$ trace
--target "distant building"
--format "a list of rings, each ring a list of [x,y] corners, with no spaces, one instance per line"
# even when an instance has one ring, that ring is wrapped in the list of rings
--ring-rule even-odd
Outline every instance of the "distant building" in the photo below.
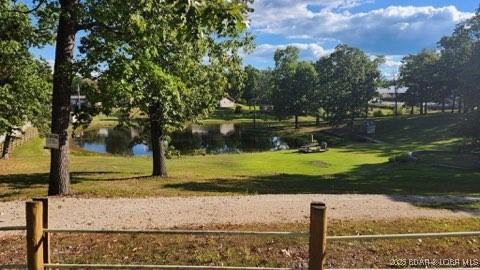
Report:
[[[75,108],[76,108],[80,109],[81,107],[82,106],[87,103],[87,101],[86,96],[82,95],[72,95],[70,99],[70,104],[72,109]]]
[[[225,136],[227,136],[235,132],[235,125],[232,123],[225,123],[220,125],[220,133]]]
[[[377,92],[382,100],[393,101],[395,98],[395,93],[397,93],[397,98],[399,98],[405,94],[407,92],[408,88],[406,87],[397,87],[396,90],[394,86],[391,86],[387,88],[379,88],[378,87]]]
[[[219,107],[222,108],[234,108],[236,104],[235,105],[235,101],[232,98],[228,97],[223,97],[219,102]]]
[[[273,110],[273,105],[260,105],[260,111],[262,112],[269,113],[267,112],[272,112]]]

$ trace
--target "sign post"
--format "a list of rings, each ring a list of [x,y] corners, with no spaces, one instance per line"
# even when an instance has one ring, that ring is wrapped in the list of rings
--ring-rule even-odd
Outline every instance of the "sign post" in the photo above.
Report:
[[[48,149],[59,149],[60,147],[60,138],[59,134],[50,134],[46,136],[46,143],[45,148]]]

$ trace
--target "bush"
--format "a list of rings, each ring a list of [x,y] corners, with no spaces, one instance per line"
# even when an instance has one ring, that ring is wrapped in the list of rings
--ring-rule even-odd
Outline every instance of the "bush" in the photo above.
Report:
[[[394,155],[394,156],[389,158],[389,162],[392,163],[407,163],[413,161],[415,161],[415,157],[413,157],[411,153],[402,153],[404,154]]]
[[[238,105],[235,107],[234,113],[239,114],[243,112],[243,110],[242,106]]]
[[[465,114],[460,124],[457,128],[457,134],[463,137],[466,143],[473,148],[480,148],[480,110],[475,110],[471,112],[466,114]]]
[[[181,155],[180,151],[176,149],[175,148],[173,145],[169,145],[166,151],[165,150],[165,155],[167,159],[171,159],[180,157]]]
[[[375,117],[383,117],[386,115],[382,112],[384,111],[378,110],[374,112],[373,115]]]

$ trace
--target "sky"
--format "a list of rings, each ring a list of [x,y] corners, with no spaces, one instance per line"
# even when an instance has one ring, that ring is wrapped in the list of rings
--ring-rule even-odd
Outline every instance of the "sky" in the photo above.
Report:
[[[458,23],[473,16],[480,4],[480,0],[324,0],[256,0],[253,6],[255,10],[250,17],[250,30],[256,37],[256,50],[249,55],[245,55],[244,62],[259,68],[273,67],[273,54],[276,49],[292,45],[297,46],[301,51],[302,59],[315,61],[320,57],[328,54],[339,44],[343,43],[362,49],[370,55],[385,55],[387,62],[381,67],[383,74],[390,79],[397,73],[402,57],[409,54],[416,53],[425,48],[434,49],[442,36],[449,35]]]
[[[398,71],[402,57],[409,54],[416,53],[425,48],[434,49],[442,36],[449,35],[453,30],[456,24],[473,16],[480,4],[480,0],[256,0],[253,5],[254,11],[250,16],[249,31],[255,35],[256,48],[252,53],[244,55],[244,62],[259,68],[273,67],[273,54],[276,49],[292,45],[297,46],[301,51],[301,59],[314,61],[323,56],[328,55],[337,45],[343,43],[362,49],[370,55],[384,55],[387,61],[381,68],[383,74],[388,78],[392,78]],[[40,49],[32,49],[34,54],[52,63],[54,59],[54,49],[51,45]]]

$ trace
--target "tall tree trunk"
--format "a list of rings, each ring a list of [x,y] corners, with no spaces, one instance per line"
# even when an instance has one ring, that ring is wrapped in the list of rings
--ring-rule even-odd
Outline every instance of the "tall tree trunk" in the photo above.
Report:
[[[253,111],[253,123],[255,129],[256,127],[256,105],[254,102]]]
[[[299,127],[298,115],[295,115],[295,129],[298,129]]]
[[[5,136],[5,139],[3,143],[2,155],[2,159],[6,159],[5,160],[9,159],[10,146],[12,138],[12,137],[11,133],[7,133]]]
[[[353,132],[354,127],[355,115],[356,117],[355,112],[355,111],[356,110],[352,109],[350,123],[350,128]]]
[[[451,109],[451,113],[454,113],[456,104],[456,96],[453,96],[452,105]]]
[[[316,117],[316,126],[319,126],[320,124],[320,116],[317,112]]]
[[[443,98],[442,101],[442,110],[441,108],[443,114],[445,112],[446,104],[446,98]]]
[[[424,111],[425,115],[428,114],[428,102],[425,102],[424,107],[425,105]]]
[[[460,97],[458,103],[458,113],[461,113],[462,111],[462,97]]]
[[[365,108],[365,118],[368,118],[369,109],[369,105],[367,101]]]
[[[394,115],[397,116],[398,116],[398,91],[395,85],[395,93],[394,108]]]
[[[410,114],[413,115],[414,113],[414,105],[412,105],[411,108]]]
[[[70,99],[73,74],[72,68],[73,54],[77,24],[76,11],[78,0],[60,0],[61,9],[57,33],[56,42],[55,60],[53,80],[52,117],[51,133],[60,135],[60,149],[51,149],[50,178],[48,195],[65,195],[70,193],[69,153],[68,136],[67,132],[69,124],[70,112]]]
[[[420,102],[420,106],[419,104],[420,110],[420,114],[423,115],[424,113],[424,107],[423,102]]]
[[[153,168],[152,175],[155,176],[167,177],[168,176],[166,164],[165,147],[163,132],[163,127],[160,121],[156,120],[154,116],[156,113],[152,114],[151,112],[150,117],[150,129],[152,148],[152,156]]]

